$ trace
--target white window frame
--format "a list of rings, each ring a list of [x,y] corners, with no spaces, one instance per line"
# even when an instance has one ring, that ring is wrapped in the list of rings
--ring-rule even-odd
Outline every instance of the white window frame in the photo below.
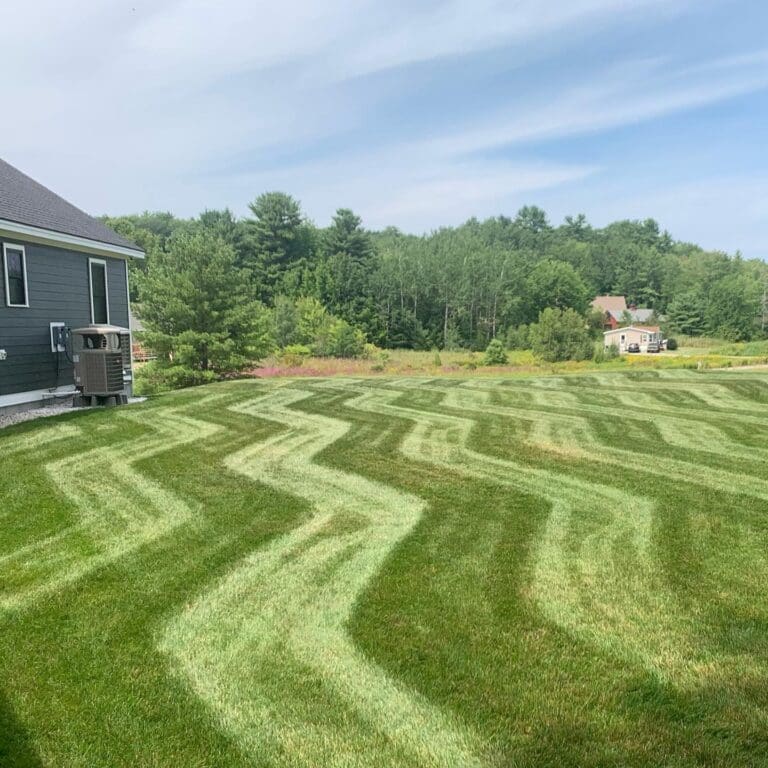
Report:
[[[91,318],[91,323],[95,324],[94,300],[93,293],[92,264],[98,264],[104,267],[106,311],[106,325],[110,324],[110,317],[108,275],[107,261],[103,259],[93,258],[88,258],[88,265],[89,289]]]
[[[27,264],[25,246],[12,243],[3,243],[3,256],[4,278],[6,305],[13,308],[29,308],[29,291],[27,273]],[[25,303],[21,304],[15,304],[11,302],[9,286],[8,263],[7,258],[9,250],[21,252],[25,295]]]

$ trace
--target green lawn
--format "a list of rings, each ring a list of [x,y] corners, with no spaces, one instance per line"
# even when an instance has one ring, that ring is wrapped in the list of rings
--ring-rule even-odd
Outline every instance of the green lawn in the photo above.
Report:
[[[129,408],[86,412],[17,426],[0,434],[0,766],[660,766],[768,766],[768,374],[760,372],[635,371],[532,378],[316,378],[234,382],[162,396]]]

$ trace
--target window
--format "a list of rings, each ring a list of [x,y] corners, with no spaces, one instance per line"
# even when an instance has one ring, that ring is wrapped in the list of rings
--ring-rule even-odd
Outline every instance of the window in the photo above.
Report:
[[[9,244],[3,244],[4,270],[6,303],[10,307],[29,307],[25,250],[24,246]]]
[[[108,282],[107,279],[107,263],[99,259],[89,259],[89,274],[91,309],[91,322],[95,324],[109,324]]]

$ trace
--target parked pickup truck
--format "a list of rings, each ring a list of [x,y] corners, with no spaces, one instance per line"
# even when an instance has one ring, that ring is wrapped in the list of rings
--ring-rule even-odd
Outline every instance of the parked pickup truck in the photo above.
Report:
[[[657,342],[648,342],[646,349],[647,353],[659,353],[661,350],[661,345]]]

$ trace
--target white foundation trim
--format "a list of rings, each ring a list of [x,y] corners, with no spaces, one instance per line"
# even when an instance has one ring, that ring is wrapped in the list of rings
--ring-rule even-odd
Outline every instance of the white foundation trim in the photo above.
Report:
[[[44,389],[17,393],[5,395],[0,395],[0,409],[4,408],[33,403],[52,397],[63,397],[76,394],[77,390],[71,385],[67,385],[53,389]]]

